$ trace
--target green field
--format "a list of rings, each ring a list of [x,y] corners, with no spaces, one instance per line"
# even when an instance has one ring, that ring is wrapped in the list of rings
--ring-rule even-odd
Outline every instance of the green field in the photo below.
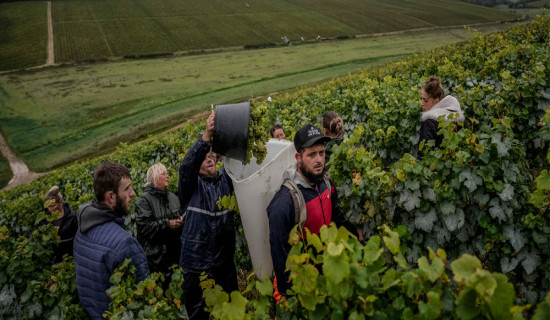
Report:
[[[232,47],[264,47],[284,44],[280,37],[286,36],[296,43],[302,36],[306,42],[314,42],[318,35],[325,39],[423,28],[480,23],[519,18],[517,14],[450,0],[301,0],[209,0],[205,1],[187,0],[144,0],[140,1],[122,0],[76,0],[70,1],[52,0],[52,20],[55,63],[79,62],[117,57],[128,57],[167,54]],[[47,29],[47,13],[45,1],[0,2],[0,15],[3,33],[0,37],[0,70],[10,70],[45,64],[46,59]]]
[[[462,28],[446,30],[434,30],[397,35],[257,50],[239,51],[184,57],[50,68],[0,75],[0,125],[12,149],[34,172],[41,172],[92,154],[110,151],[120,142],[135,140],[151,132],[157,132],[184,121],[191,115],[208,109],[210,105],[241,101],[342,75],[414,53],[473,37],[472,33]],[[507,27],[500,23],[478,30],[488,32]]]
[[[46,2],[30,1],[23,1],[19,2],[0,2],[0,70],[7,70],[23,68],[44,64],[47,57],[47,48],[48,36],[46,14]]]

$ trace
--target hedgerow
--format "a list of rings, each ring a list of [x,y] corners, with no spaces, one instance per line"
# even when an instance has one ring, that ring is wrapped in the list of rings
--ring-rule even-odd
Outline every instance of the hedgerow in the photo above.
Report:
[[[298,128],[307,123],[317,123],[325,111],[334,110],[343,118],[347,135],[343,143],[334,149],[329,163],[333,181],[338,187],[341,207],[352,222],[362,227],[368,242],[364,245],[329,227],[319,237],[312,235],[302,242],[293,238],[294,250],[287,263],[293,274],[292,293],[286,302],[277,306],[278,319],[323,317],[330,314],[337,318],[391,318],[399,314],[406,318],[547,318],[550,305],[550,235],[549,214],[550,198],[548,109],[550,102],[550,17],[540,17],[529,24],[414,56],[404,60],[330,81],[313,88],[304,88],[277,98],[268,108],[268,123],[281,123],[291,138]],[[73,262],[70,258],[51,266],[53,247],[58,239],[53,227],[36,225],[44,218],[42,198],[51,185],[59,185],[67,203],[75,208],[93,198],[92,175],[99,162],[107,159],[122,163],[130,169],[136,194],[141,194],[147,168],[158,160],[166,165],[170,174],[171,191],[175,191],[179,162],[205,126],[201,123],[133,145],[121,145],[115,153],[56,170],[36,181],[0,194],[0,318],[82,318],[83,312],[75,300],[76,294]],[[443,142],[440,148],[419,144],[420,110],[420,90],[427,77],[433,74],[440,76],[447,92],[459,99],[467,120],[460,125],[444,121],[440,123]],[[257,299],[246,300],[238,291],[226,296],[209,282],[214,291],[205,294],[214,317],[266,318],[269,313],[270,282],[250,281],[249,290],[258,290]],[[135,234],[131,215],[128,220],[129,231]],[[175,306],[159,295],[165,306]],[[423,148],[423,158],[418,157],[418,148]],[[112,315],[125,311],[111,308]],[[379,247],[381,238],[388,249]]]

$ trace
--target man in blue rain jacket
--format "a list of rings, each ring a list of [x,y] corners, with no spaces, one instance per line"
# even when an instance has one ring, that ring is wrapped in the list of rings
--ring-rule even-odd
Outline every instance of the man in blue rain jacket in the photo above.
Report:
[[[181,164],[179,171],[179,195],[184,215],[184,224],[182,238],[182,248],[179,266],[184,270],[184,281],[183,286],[185,306],[191,319],[209,319],[209,314],[204,310],[205,304],[200,286],[200,275],[203,271],[227,292],[238,290],[236,272],[234,263],[235,243],[235,229],[234,218],[235,212],[224,208],[219,208],[216,202],[224,196],[230,196],[233,192],[233,184],[224,169],[216,170],[216,155],[210,151],[214,127],[214,113],[207,120],[206,130],[188,151]]]

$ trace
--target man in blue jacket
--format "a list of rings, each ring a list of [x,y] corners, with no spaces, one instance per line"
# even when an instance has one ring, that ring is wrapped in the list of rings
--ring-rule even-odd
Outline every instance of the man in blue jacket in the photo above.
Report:
[[[302,225],[313,233],[317,235],[323,225],[329,225],[332,221],[339,227],[344,225],[353,235],[358,236],[357,230],[345,219],[338,206],[338,198],[335,188],[326,176],[325,161],[325,143],[331,140],[331,137],[323,136],[318,128],[312,125],[305,125],[297,131],[294,140],[294,144],[297,151],[295,157],[298,163],[285,171],[284,175],[285,183],[274,196],[267,209],[269,224],[269,234],[271,253],[276,278],[274,282],[275,288],[274,296],[278,303],[281,296],[286,296],[286,292],[290,287],[288,280],[289,273],[285,271],[286,260],[291,247],[288,241],[289,235],[297,220],[297,211],[294,205],[295,201],[288,186],[296,186],[304,199],[295,202],[304,203],[306,215],[300,220]],[[287,180],[294,182],[287,185]]]
[[[111,288],[110,277],[115,269],[120,266],[126,258],[130,258],[136,269],[136,281],[142,281],[149,275],[149,271],[146,256],[138,241],[123,229],[125,215],[129,214],[131,198],[136,195],[131,186],[131,178],[128,169],[120,164],[109,162],[102,162],[95,171],[93,184],[96,200],[80,206],[77,213],[78,231],[74,240],[74,260],[78,293],[82,307],[92,319],[103,319],[103,313],[107,310],[111,301],[105,290]]]
[[[218,208],[216,201],[224,196],[230,196],[234,189],[231,181],[224,169],[216,170],[216,155],[210,152],[214,126],[214,113],[208,117],[206,129],[186,154],[179,169],[179,195],[182,208],[185,212],[182,239],[182,248],[179,265],[184,270],[183,296],[186,308],[191,319],[209,319],[209,314],[204,310],[205,304],[200,286],[200,275],[203,271],[227,292],[238,290],[235,264],[234,266],[235,238],[234,211],[223,208]]]

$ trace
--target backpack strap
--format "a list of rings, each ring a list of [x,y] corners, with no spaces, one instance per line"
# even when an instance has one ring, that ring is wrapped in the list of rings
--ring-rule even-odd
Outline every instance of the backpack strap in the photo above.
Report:
[[[283,184],[284,186],[288,188],[292,199],[295,211],[294,214],[294,220],[296,224],[303,228],[307,219],[307,210],[304,197],[302,193],[299,189],[297,185],[294,181],[290,179],[286,179]]]
[[[329,198],[332,198],[332,193],[330,181],[328,175],[325,175],[324,177],[324,181],[326,186],[329,193]]]

